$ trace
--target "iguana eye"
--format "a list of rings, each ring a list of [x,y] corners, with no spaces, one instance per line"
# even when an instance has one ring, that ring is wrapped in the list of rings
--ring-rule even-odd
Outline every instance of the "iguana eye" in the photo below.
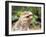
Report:
[[[29,16],[26,16],[26,18],[29,18]]]
[[[26,16],[26,18],[30,18],[29,17],[34,15],[30,14]]]

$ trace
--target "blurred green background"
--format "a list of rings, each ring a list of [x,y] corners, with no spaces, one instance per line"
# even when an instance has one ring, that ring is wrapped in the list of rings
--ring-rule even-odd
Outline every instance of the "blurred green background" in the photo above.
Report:
[[[37,7],[27,6],[12,6],[12,22],[13,24],[15,20],[15,23],[19,18],[22,12],[27,11],[31,11],[33,14],[32,22],[32,26],[35,27],[40,25],[41,28],[41,7]]]

